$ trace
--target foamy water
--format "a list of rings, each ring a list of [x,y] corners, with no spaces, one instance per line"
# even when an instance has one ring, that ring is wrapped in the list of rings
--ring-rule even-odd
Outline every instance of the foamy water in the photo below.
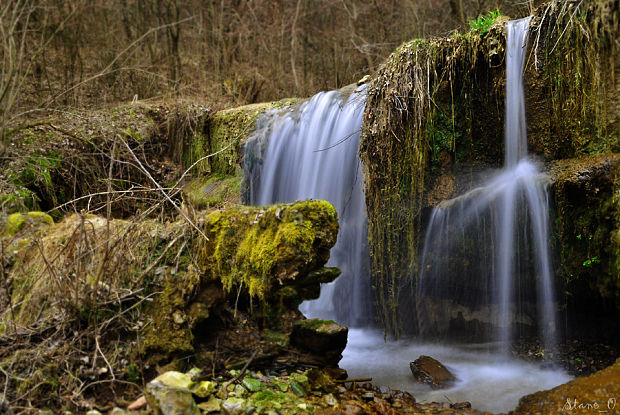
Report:
[[[470,401],[474,409],[493,412],[506,412],[515,408],[520,397],[542,390],[549,389],[567,382],[572,379],[564,370],[544,369],[539,365],[488,353],[480,346],[472,345],[462,346],[446,346],[418,343],[407,340],[392,342],[384,342],[382,332],[350,328],[347,347],[339,366],[347,370],[350,378],[373,377],[373,384],[410,392],[418,402],[455,402]],[[428,355],[442,362],[459,380],[453,387],[434,391],[430,386],[418,383],[413,377],[408,364],[416,359],[421,355]]]

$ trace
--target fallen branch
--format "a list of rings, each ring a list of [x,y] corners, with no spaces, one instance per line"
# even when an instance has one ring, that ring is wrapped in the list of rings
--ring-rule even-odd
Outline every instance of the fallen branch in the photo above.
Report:
[[[340,383],[359,382],[368,382],[372,381],[372,378],[370,377],[366,378],[357,378],[342,380],[335,380],[332,382],[336,383]]]

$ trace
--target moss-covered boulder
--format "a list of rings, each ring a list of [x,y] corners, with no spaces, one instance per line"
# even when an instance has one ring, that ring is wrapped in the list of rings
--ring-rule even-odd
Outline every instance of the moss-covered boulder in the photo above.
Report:
[[[31,229],[35,229],[47,226],[52,225],[54,222],[51,216],[43,212],[37,211],[31,211],[25,214],[19,213],[14,213],[8,216],[4,225],[4,229],[3,236],[13,236],[26,227],[30,227]]]
[[[201,222],[202,235],[197,237],[188,271],[182,276],[171,275],[163,284],[163,292],[148,309],[154,320],[147,330],[143,351],[155,351],[167,356],[193,351],[197,325],[211,317],[216,309],[226,304],[237,311],[253,314],[253,319],[261,320],[266,326],[280,330],[287,327],[282,322],[282,315],[292,315],[301,318],[295,307],[304,299],[304,294],[316,292],[320,283],[327,281],[325,275],[335,278],[339,273],[321,269],[329,257],[329,251],[335,242],[338,229],[336,211],[329,203],[320,201],[308,201],[265,207],[238,207],[211,212]]]

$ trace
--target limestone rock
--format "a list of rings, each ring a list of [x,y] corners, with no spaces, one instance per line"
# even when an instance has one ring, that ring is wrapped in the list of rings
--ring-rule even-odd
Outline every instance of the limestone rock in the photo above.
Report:
[[[181,388],[188,388],[192,382],[190,377],[183,373],[175,371],[168,371],[157,377],[152,382],[158,382],[166,386]]]
[[[214,396],[211,396],[211,397],[208,401],[198,404],[198,408],[204,413],[206,413],[219,412],[221,409],[221,405],[222,401]]]
[[[410,363],[410,368],[414,377],[421,383],[429,384],[434,389],[439,389],[451,386],[457,379],[444,365],[435,359],[429,356],[422,355],[413,362]]]
[[[164,382],[181,385],[185,383],[183,378],[176,375],[177,372],[167,372],[167,373],[148,383],[146,387],[146,398],[149,405],[156,415],[197,415],[200,413],[195,403],[191,392],[187,387],[173,386],[166,385]]]
[[[332,365],[336,365],[342,357],[341,353],[346,346],[347,342],[348,328],[340,325],[331,320],[311,319],[305,319],[297,322],[293,328],[290,338],[292,344],[309,351],[321,357],[325,364]]]
[[[209,381],[202,381],[193,384],[189,387],[193,394],[201,398],[206,398],[214,392],[216,388],[216,383]]]
[[[222,409],[225,414],[230,415],[240,415],[245,414],[246,410],[245,400],[241,398],[231,397],[226,400],[222,405]]]

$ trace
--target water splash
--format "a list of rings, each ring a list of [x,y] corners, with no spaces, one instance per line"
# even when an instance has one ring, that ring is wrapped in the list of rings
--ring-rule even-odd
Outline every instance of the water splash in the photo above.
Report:
[[[556,329],[555,304],[548,236],[548,213],[547,178],[527,156],[527,141],[522,74],[527,46],[528,18],[506,22],[507,35],[505,169],[480,187],[454,199],[441,203],[434,209],[427,231],[419,272],[417,306],[419,331],[422,335],[449,336],[460,329],[475,338],[499,341],[504,349],[508,348],[516,333],[526,335],[535,327],[548,350],[555,347]]]
[[[353,327],[367,325],[372,321],[370,283],[368,273],[367,225],[365,202],[362,188],[364,181],[358,154],[358,148],[365,102],[365,87],[348,94],[342,91],[321,92],[295,110],[287,109],[271,111],[258,118],[256,131],[245,146],[245,166],[248,191],[248,203],[255,205],[264,205],[279,202],[287,202],[309,198],[326,200],[332,203],[338,212],[340,228],[337,243],[332,249],[328,266],[339,267],[342,273],[333,283],[323,285],[319,299],[302,303],[300,310],[308,317],[328,318]]]

